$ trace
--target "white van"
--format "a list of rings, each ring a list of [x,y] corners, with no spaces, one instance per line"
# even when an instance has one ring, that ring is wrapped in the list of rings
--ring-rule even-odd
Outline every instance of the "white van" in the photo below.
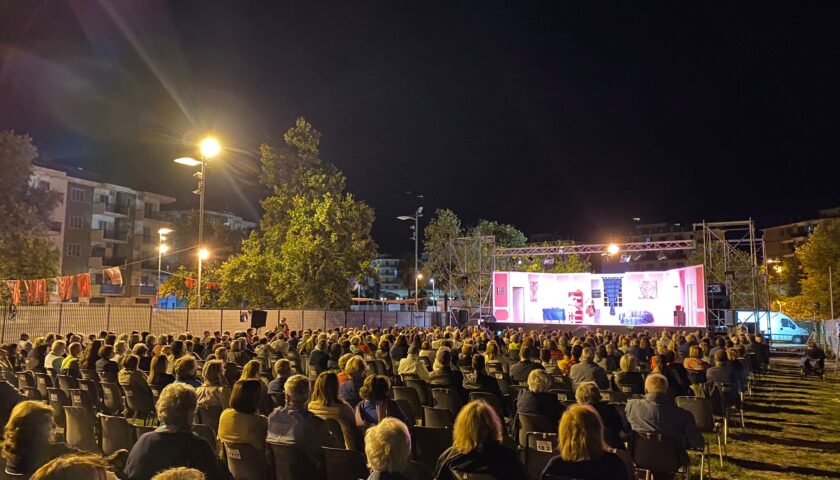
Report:
[[[753,330],[757,318],[758,320],[758,329],[769,341],[779,343],[790,343],[802,345],[806,343],[810,336],[810,332],[796,324],[796,322],[786,315],[780,312],[774,311],[737,311],[737,320],[738,324],[744,324],[748,329]],[[768,312],[770,321],[768,325]]]

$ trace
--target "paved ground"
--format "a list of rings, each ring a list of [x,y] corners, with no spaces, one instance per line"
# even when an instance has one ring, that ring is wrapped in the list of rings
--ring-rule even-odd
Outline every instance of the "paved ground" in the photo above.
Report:
[[[840,378],[830,373],[826,381],[810,377],[804,380],[800,378],[795,357],[774,359],[772,373],[766,376],[747,401],[745,412],[746,428],[741,429],[736,422],[733,426],[723,469],[714,455],[711,475],[704,478],[740,480],[789,479],[793,480],[823,478],[840,479]],[[706,440],[713,445],[713,453],[717,452],[715,438],[711,437]],[[695,465],[692,478],[699,478],[699,469]],[[833,360],[827,366],[829,373],[834,371]]]

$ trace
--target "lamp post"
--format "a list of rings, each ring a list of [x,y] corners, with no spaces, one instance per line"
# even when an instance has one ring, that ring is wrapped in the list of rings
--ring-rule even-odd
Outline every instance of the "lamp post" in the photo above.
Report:
[[[415,277],[415,308],[417,311],[418,303],[418,280],[417,276],[418,272],[418,261],[419,239],[419,218],[422,217],[423,206],[417,208],[413,216],[398,216],[398,220],[407,221],[414,220],[414,225],[410,227],[413,231],[413,239],[415,243],[414,267]]]
[[[210,257],[209,251],[205,248],[201,248],[198,252],[198,270],[197,293],[197,308],[200,309],[201,307],[201,293],[202,271],[202,265],[203,261]]]
[[[168,246],[163,243],[166,239],[166,235],[172,233],[174,230],[165,227],[158,230],[159,238],[159,244],[158,249],[159,253],[158,272],[158,292],[161,286],[162,272],[162,255],[168,251]]]
[[[430,282],[432,286],[432,296],[434,300],[435,294],[435,279],[432,277],[430,277]]]

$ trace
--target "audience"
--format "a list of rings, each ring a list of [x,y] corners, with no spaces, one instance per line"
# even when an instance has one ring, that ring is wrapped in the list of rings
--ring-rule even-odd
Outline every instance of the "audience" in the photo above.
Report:
[[[171,383],[175,382],[175,378],[173,374],[166,373],[168,360],[166,356],[157,354],[153,356],[150,365],[150,372],[148,378],[148,384],[161,390]]]
[[[85,454],[71,454],[62,456],[50,461],[36,471],[30,478],[30,480],[117,480],[117,476],[111,471],[110,466],[100,455],[92,453]]]
[[[151,480],[206,480],[205,475],[197,469],[184,467],[175,467],[163,471],[155,475]]]
[[[625,450],[625,446],[621,436],[624,433],[629,433],[630,427],[626,420],[622,417],[615,407],[602,399],[600,390],[594,382],[586,382],[577,387],[575,396],[578,404],[589,406],[593,408],[598,414],[604,427],[604,443],[612,448]]]
[[[204,379],[203,383],[196,389],[197,399],[197,406],[202,407],[219,408],[224,409],[228,408],[231,394],[231,389],[224,374],[224,363],[219,360],[206,361],[202,373]]]
[[[115,355],[114,347],[110,345],[105,345],[100,348],[99,353],[100,358],[96,363],[96,370],[99,374],[103,372],[108,374],[117,375],[120,369],[119,364],[112,359]]]
[[[625,409],[627,420],[634,432],[658,432],[666,435],[676,441],[685,449],[703,448],[704,440],[697,428],[692,414],[687,411],[677,407],[667,396],[668,388],[668,381],[662,374],[652,373],[645,379],[645,396],[641,399],[629,399]]]
[[[438,349],[433,366],[433,370],[429,377],[429,385],[433,388],[449,388],[454,390],[458,393],[462,400],[466,400],[467,394],[463,386],[464,378],[462,373],[458,370],[453,369],[451,363],[452,358],[450,348],[442,347]]]
[[[626,394],[644,394],[644,382],[643,377],[638,370],[637,363],[637,357],[630,353],[621,356],[620,365],[620,370],[614,373],[613,380],[619,390]]]
[[[411,439],[409,431],[406,425],[396,418],[385,418],[380,423],[369,428],[365,434],[365,452],[371,472],[367,480],[409,480],[404,473],[408,468],[411,455]]]
[[[419,349],[417,346],[408,348],[406,356],[399,360],[397,375],[415,375],[420,379],[428,382],[429,378],[429,373],[419,358]],[[393,351],[395,347],[391,349]]]
[[[6,464],[6,470],[9,474],[27,477],[31,475],[43,465],[54,458],[70,453],[79,453],[77,449],[55,439],[55,425],[52,408],[43,402],[27,400],[17,404],[12,410],[9,420],[5,426],[2,450],[2,456]]]
[[[520,361],[510,366],[509,373],[512,381],[516,383],[522,383],[526,382],[531,372],[537,369],[544,369],[540,363],[530,361],[530,350],[527,348],[520,348],[519,353]]]
[[[560,402],[556,394],[548,392],[551,385],[551,380],[547,373],[543,370],[532,370],[527,380],[528,388],[520,390],[517,399],[516,405],[518,414],[520,413],[540,415],[548,417],[554,426],[559,422],[563,410],[563,406]]]
[[[291,363],[287,358],[283,358],[276,361],[274,365],[274,370],[275,378],[268,384],[267,393],[272,399],[275,406],[281,406],[285,405],[285,398],[284,387],[285,383],[292,374],[291,367]]]
[[[351,407],[355,407],[361,400],[359,392],[363,384],[367,367],[366,363],[360,356],[354,356],[346,363],[345,371],[349,378],[346,382],[342,383],[339,391],[339,395],[342,400],[348,403]]]
[[[357,427],[367,428],[378,423],[385,418],[390,417],[394,417],[405,423],[409,422],[402,413],[394,400],[391,399],[389,378],[383,375],[371,375],[366,378],[360,391],[360,395],[363,400],[355,407],[355,421]]]
[[[222,412],[220,419],[217,437],[219,442],[240,443],[249,443],[259,452],[264,452],[268,430],[268,421],[266,417],[258,414],[258,408],[263,397],[262,386],[258,380],[238,380],[233,387],[229,402],[231,406]]]
[[[346,448],[351,449],[357,449],[355,434],[356,419],[354,409],[338,397],[339,385],[337,375],[333,372],[323,372],[318,377],[315,382],[308,408],[312,413],[325,420],[330,419],[336,420],[342,428],[343,438]]]
[[[201,380],[197,377],[197,365],[194,357],[190,356],[183,356],[176,361],[174,367],[175,379],[176,377],[175,383],[186,384],[198,389],[202,384]]]
[[[610,386],[606,371],[593,361],[594,357],[594,353],[591,348],[587,347],[582,350],[580,358],[580,362],[572,366],[570,370],[569,376],[574,386],[580,385],[585,382],[595,382],[601,388],[608,389]]]

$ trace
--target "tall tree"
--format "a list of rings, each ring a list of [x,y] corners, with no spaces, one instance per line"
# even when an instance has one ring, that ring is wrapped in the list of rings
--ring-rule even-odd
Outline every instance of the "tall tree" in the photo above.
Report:
[[[816,227],[806,242],[796,249],[796,255],[804,274],[801,284],[803,303],[816,311],[816,318],[825,319],[830,317],[829,276],[829,266],[832,270],[835,313],[840,310],[840,288],[838,288],[840,276],[840,220],[835,220]]]
[[[512,225],[481,219],[470,231],[470,235],[475,237],[484,236],[494,236],[496,247],[505,248],[513,248],[525,246],[527,239],[523,232],[522,232]]]
[[[211,262],[218,264],[240,250],[246,235],[243,231],[229,229],[219,217],[206,216],[204,224],[204,243],[212,252]],[[176,223],[174,227],[174,235],[178,248],[188,248],[198,245],[198,213],[194,211],[182,217]],[[186,255],[181,256],[182,260],[189,259],[187,266],[191,267],[195,262],[195,250],[189,250]]]
[[[451,240],[463,236],[461,221],[453,211],[448,209],[438,209],[424,231],[423,250],[428,254],[428,258],[423,267],[424,275],[430,278],[439,279],[438,287],[446,290],[447,266],[449,259],[448,247]]]
[[[50,217],[59,200],[58,193],[50,191],[47,187],[35,184],[31,180],[33,169],[32,161],[39,155],[29,136],[20,135],[7,131],[0,131],[0,204],[0,253],[0,278],[13,278],[22,279],[51,277],[58,273],[58,254],[48,236]]]

